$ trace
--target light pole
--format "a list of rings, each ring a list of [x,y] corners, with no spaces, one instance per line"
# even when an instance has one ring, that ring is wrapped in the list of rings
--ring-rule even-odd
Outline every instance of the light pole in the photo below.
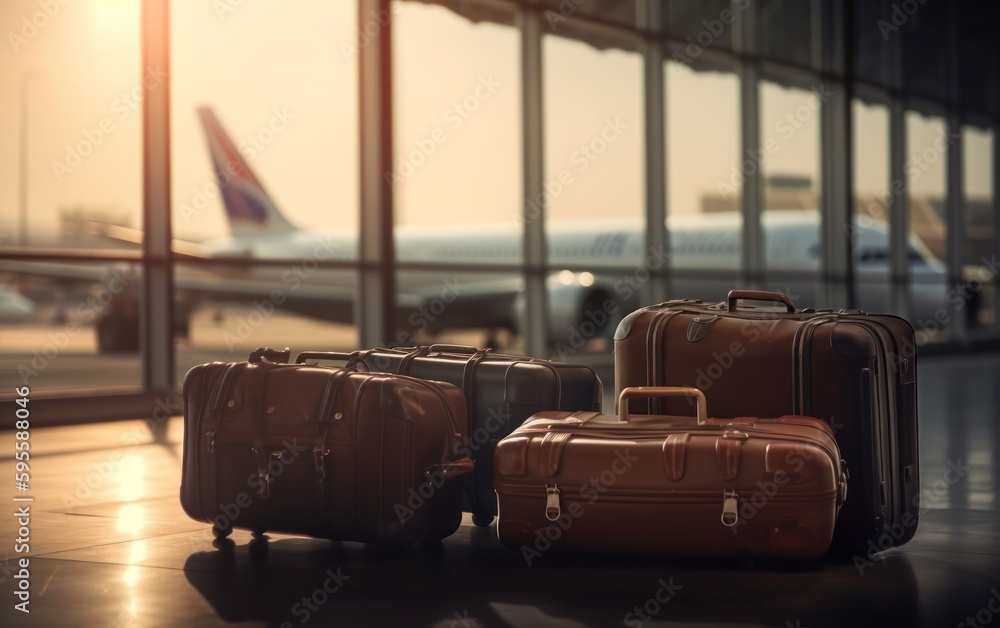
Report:
[[[19,209],[20,213],[19,224],[19,237],[18,242],[19,246],[26,247],[28,243],[28,192],[27,188],[28,183],[28,87],[30,79],[33,75],[30,71],[26,71],[21,75],[20,96],[20,119],[19,172],[20,176],[19,187]]]

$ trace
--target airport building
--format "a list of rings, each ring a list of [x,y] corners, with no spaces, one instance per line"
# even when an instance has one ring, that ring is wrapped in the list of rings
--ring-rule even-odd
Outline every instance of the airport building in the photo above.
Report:
[[[360,622],[382,625],[576,625],[666,622],[843,625],[847,622],[937,625],[1000,615],[990,604],[1000,578],[1000,318],[997,313],[1000,278],[1000,150],[1000,5],[984,1],[898,0],[243,0],[11,0],[0,7],[5,44],[0,63],[0,346],[1,466],[15,474],[16,423],[30,406],[32,473],[37,476],[31,608],[51,621],[95,623]],[[373,558],[367,551],[281,535],[262,550],[237,531],[234,555],[214,550],[208,528],[185,517],[176,500],[182,464],[183,377],[196,364],[243,361],[257,347],[350,352],[360,348],[459,345],[591,366],[603,380],[605,412],[615,408],[614,336],[621,319],[638,308],[679,298],[722,303],[733,288],[782,293],[799,309],[884,313],[905,317],[913,327],[920,360],[917,401],[924,505],[916,538],[900,548],[798,573],[753,564],[705,566],[652,560],[558,563],[541,579],[467,520],[439,556]],[[19,526],[2,523],[0,582],[15,585]],[[458,598],[383,597],[415,578],[455,588]],[[281,581],[331,600],[312,609],[262,585]],[[6,604],[3,625],[27,619]],[[553,577],[572,583],[545,597]],[[498,585],[482,574],[484,564],[507,581]]]

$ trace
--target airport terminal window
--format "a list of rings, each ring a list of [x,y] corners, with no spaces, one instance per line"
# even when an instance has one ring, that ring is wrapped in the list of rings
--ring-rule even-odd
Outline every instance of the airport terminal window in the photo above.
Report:
[[[935,322],[935,315],[945,302],[946,286],[946,257],[947,235],[946,206],[946,164],[949,141],[944,120],[937,116],[926,116],[913,110],[906,113],[907,152],[906,167],[909,196],[908,217],[909,230],[910,270],[912,288],[911,321],[917,329],[926,329],[928,338],[935,341],[947,340],[947,326]]]
[[[783,86],[766,80],[760,90],[761,115],[760,144],[763,158],[760,163],[763,189],[762,223],[764,238],[768,288],[786,290],[796,295],[794,301],[802,307],[817,306],[814,281],[800,281],[803,273],[819,276],[819,258],[808,255],[808,251],[820,242],[820,191],[822,186],[819,157],[819,130],[823,91],[818,83],[810,89]]]
[[[642,58],[636,53],[614,48],[599,50],[583,42],[544,34],[542,42],[543,111],[545,134],[544,182],[547,220],[546,228],[550,264],[617,266],[632,266],[641,260],[641,247],[617,246],[622,233],[641,234],[643,223],[643,159]],[[594,241],[592,251],[581,258],[571,248],[579,238],[573,233],[581,229],[595,233],[603,228],[607,230],[608,245]]]
[[[133,351],[102,351],[102,342],[117,334],[137,337],[139,266],[122,260],[133,259],[141,237],[142,178],[142,99],[164,85],[164,74],[157,67],[144,74],[140,66],[140,5],[136,3],[84,3],[71,7],[55,4],[56,15],[47,16],[37,2],[17,0],[0,3],[0,22],[12,26],[4,36],[9,48],[0,58],[0,76],[5,77],[5,89],[0,90],[0,124],[4,124],[0,148],[0,255],[9,247],[22,247],[33,253],[52,251],[61,257],[20,260],[0,257],[0,366],[11,386],[0,392],[0,400],[12,397],[14,384],[27,386],[40,397],[93,394],[96,389],[136,392],[141,384],[138,355]],[[39,13],[41,26],[31,20]]]
[[[353,322],[354,269],[331,269],[329,265],[356,259],[359,195],[357,46],[365,44],[358,36],[357,3],[310,0],[274,11],[274,5],[249,3],[236,6],[171,2],[172,38],[171,132],[172,136],[172,225],[179,250],[201,260],[175,265],[175,341],[177,382],[193,364],[211,359],[238,360],[258,346],[291,346],[294,350],[321,347],[348,348],[358,340]],[[268,266],[210,262],[213,258],[244,258],[285,261]]]
[[[448,243],[446,261],[520,263],[521,162],[519,32],[511,26],[486,22],[474,23],[442,6],[410,2],[394,3],[393,87],[395,102],[394,171],[388,174],[394,189],[397,253],[399,261],[441,261],[436,243],[458,239],[465,252],[458,252]],[[488,236],[484,247],[474,246],[466,237]]]
[[[852,105],[853,127],[853,170],[855,215],[851,238],[858,307],[867,311],[888,312],[889,308],[890,247],[889,228],[891,202],[889,168],[889,109],[883,104],[869,104],[856,99]]]
[[[248,238],[292,229],[355,232],[358,222],[358,92],[357,47],[365,43],[359,40],[356,3],[307,0],[277,9],[271,3],[171,3],[171,86],[172,192],[174,237],[195,242],[219,240],[238,233]]]
[[[671,238],[672,268],[681,276],[685,270],[735,270],[740,264],[742,222],[741,203],[743,174],[740,163],[739,79],[735,74],[709,71],[700,72],[683,63],[670,61],[665,64],[668,222]]]
[[[991,171],[993,167],[993,135],[991,131],[972,126],[964,126],[962,132],[963,162],[963,196],[965,227],[965,240],[963,256],[963,274],[972,286],[980,285],[982,289],[975,298],[975,315],[969,322],[975,327],[993,326],[996,314],[996,305],[990,266],[995,250],[994,202]]]

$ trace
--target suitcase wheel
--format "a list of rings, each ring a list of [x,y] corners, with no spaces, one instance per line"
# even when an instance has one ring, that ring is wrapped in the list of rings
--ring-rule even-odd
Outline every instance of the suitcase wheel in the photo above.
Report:
[[[493,520],[493,516],[487,515],[473,514],[472,519],[475,526],[482,527],[489,527]]]
[[[214,537],[219,540],[225,539],[227,537],[232,533],[232,527],[220,528],[217,526],[213,525],[212,530]]]

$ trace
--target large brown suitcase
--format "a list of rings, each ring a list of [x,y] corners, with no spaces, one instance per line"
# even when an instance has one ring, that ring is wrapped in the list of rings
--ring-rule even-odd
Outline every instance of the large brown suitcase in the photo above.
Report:
[[[707,419],[705,395],[693,388],[639,387],[622,391],[619,417],[590,412],[541,412],[498,444],[495,457],[496,486],[500,508],[497,532],[506,547],[520,550],[529,563],[550,548],[607,552],[656,553],[679,557],[816,559],[828,551],[839,507],[846,496],[847,479],[832,431],[823,421],[812,417],[786,416],[774,419],[743,418],[731,420]],[[697,417],[629,416],[629,399],[680,397],[697,404]]]
[[[474,475],[463,498],[464,508],[473,514],[473,522],[480,526],[489,526],[497,512],[493,481],[493,453],[496,443],[534,413],[545,410],[601,411],[603,399],[602,383],[592,369],[584,365],[561,363],[524,356],[496,354],[489,350],[459,345],[436,344],[429,346],[372,349],[350,353],[310,351],[299,354],[297,362],[313,360],[347,360],[371,371],[384,371],[451,383],[459,387],[466,395],[469,420],[469,435],[464,451],[476,461]]]
[[[461,522],[461,497],[465,482],[458,477],[471,472],[472,460],[457,453],[468,430],[464,396],[455,386],[394,375],[361,373],[348,369],[286,364],[289,353],[259,349],[248,362],[203,364],[190,369],[183,384],[185,428],[181,501],[185,513],[197,520],[212,523],[217,538],[226,537],[234,527],[251,529],[257,536],[267,531],[302,534],[342,541],[409,543],[440,540],[454,532]]]
[[[887,548],[905,543],[915,534],[919,509],[919,487],[916,406],[916,344],[912,327],[903,318],[852,311],[797,309],[785,294],[739,290],[730,292],[727,301],[713,304],[681,299],[643,308],[622,319],[615,336],[616,390],[643,385],[694,386],[705,392],[716,417],[735,417],[743,415],[772,416],[796,414],[820,417],[831,425],[850,471],[852,497],[840,515],[833,545],[840,552]],[[632,400],[631,412],[678,413],[685,405],[674,400]],[[768,308],[739,304],[740,300],[768,301]]]

